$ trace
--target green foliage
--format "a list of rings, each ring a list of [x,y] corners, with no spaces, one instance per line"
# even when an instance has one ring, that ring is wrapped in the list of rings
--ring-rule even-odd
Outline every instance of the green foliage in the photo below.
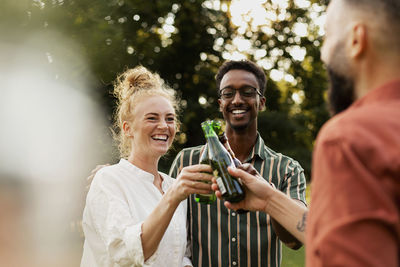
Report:
[[[92,73],[95,78],[91,86],[94,97],[107,111],[111,123],[114,106],[114,100],[111,95],[113,81],[118,73],[140,64],[160,74],[170,86],[177,90],[182,100],[182,128],[173,149],[164,159],[159,168],[166,171],[175,155],[183,147],[201,144],[204,140],[201,134],[200,123],[207,118],[221,117],[218,108],[214,77],[218,68],[224,60],[224,53],[238,50],[233,41],[238,37],[250,41],[251,47],[242,53],[249,59],[259,62],[270,77],[273,70],[279,70],[293,77],[292,81],[277,81],[269,78],[265,95],[267,99],[267,111],[261,113],[259,119],[259,131],[271,148],[297,159],[305,169],[308,177],[310,175],[311,153],[313,142],[319,129],[328,117],[324,101],[324,93],[326,86],[326,76],[320,57],[321,37],[311,15],[311,10],[315,9],[315,14],[321,14],[324,10],[325,2],[310,1],[310,8],[298,8],[293,0],[287,1],[287,7],[277,6],[274,2],[266,1],[263,5],[266,10],[275,14],[280,19],[268,21],[265,25],[251,26],[253,19],[247,19],[248,27],[241,30],[231,22],[231,16],[228,11],[212,6],[216,2],[229,7],[232,1],[175,0],[31,0],[16,7],[11,0],[6,0],[7,5],[12,7],[16,14],[6,16],[4,21],[20,22],[18,27],[26,32],[39,31],[57,31],[78,43],[89,64],[89,69],[79,68],[64,79],[72,79]],[[291,48],[296,46],[306,49],[306,55],[303,60],[294,59],[291,53]],[[308,25],[308,35],[299,37],[293,30],[298,22]],[[45,48],[51,53],[57,45],[57,39]],[[256,50],[265,51],[265,56],[257,56]],[[300,96],[301,102],[294,102],[294,95]],[[265,30],[266,24],[270,30]]]
[[[304,246],[298,250],[293,250],[289,248],[284,245],[282,245],[282,262],[281,266],[284,267],[304,267],[305,265],[305,251]]]

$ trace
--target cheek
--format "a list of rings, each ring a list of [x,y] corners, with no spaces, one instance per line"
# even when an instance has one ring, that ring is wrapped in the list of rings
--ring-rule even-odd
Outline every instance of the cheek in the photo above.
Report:
[[[219,111],[222,112],[224,107],[223,102],[221,99],[218,99]]]
[[[326,64],[328,63],[328,45],[326,41],[325,41],[322,46],[321,49],[321,54],[320,56],[322,61]]]
[[[171,124],[169,127],[169,131],[170,131],[172,139],[174,139],[177,131],[177,126],[174,122],[174,124]]]

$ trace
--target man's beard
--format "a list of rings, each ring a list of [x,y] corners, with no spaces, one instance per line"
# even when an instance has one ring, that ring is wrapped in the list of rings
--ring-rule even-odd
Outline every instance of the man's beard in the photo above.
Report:
[[[332,115],[335,115],[343,111],[349,107],[353,102],[355,98],[354,93],[354,81],[350,78],[344,76],[333,70],[331,66],[327,66],[328,71],[330,83],[330,87],[328,91],[329,105],[329,109]]]
[[[249,122],[244,124],[240,124],[239,122],[239,124],[231,123],[231,121],[225,118],[224,118],[227,124],[231,129],[238,133],[242,132],[246,132],[245,131],[248,127],[249,126]]]
[[[230,126],[234,131],[239,133],[240,132],[246,132],[244,131],[248,128],[248,124],[244,125],[233,125],[231,124]]]

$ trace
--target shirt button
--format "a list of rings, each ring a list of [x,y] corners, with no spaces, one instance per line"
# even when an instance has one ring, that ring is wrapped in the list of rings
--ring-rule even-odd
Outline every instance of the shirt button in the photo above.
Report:
[[[232,212],[232,216],[235,216],[237,214],[234,212]]]
[[[232,241],[235,242],[236,240],[235,236],[234,238],[233,236]]]
[[[236,266],[238,264],[236,263],[238,262],[234,261],[233,260],[232,265]]]

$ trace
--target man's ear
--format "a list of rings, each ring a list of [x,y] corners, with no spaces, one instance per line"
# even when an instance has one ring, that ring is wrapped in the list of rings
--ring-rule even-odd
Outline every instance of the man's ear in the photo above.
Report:
[[[263,111],[267,108],[265,106],[266,100],[266,99],[263,95],[261,98],[260,96],[259,105],[259,111]]]
[[[221,113],[222,111],[222,106],[221,108],[222,103],[221,105],[221,99],[218,98],[217,102],[218,100],[219,110]]]
[[[351,40],[350,49],[349,53],[351,58],[357,58],[361,56],[365,51],[367,47],[368,37],[367,28],[365,24],[361,23],[357,23],[352,27],[350,39]]]

